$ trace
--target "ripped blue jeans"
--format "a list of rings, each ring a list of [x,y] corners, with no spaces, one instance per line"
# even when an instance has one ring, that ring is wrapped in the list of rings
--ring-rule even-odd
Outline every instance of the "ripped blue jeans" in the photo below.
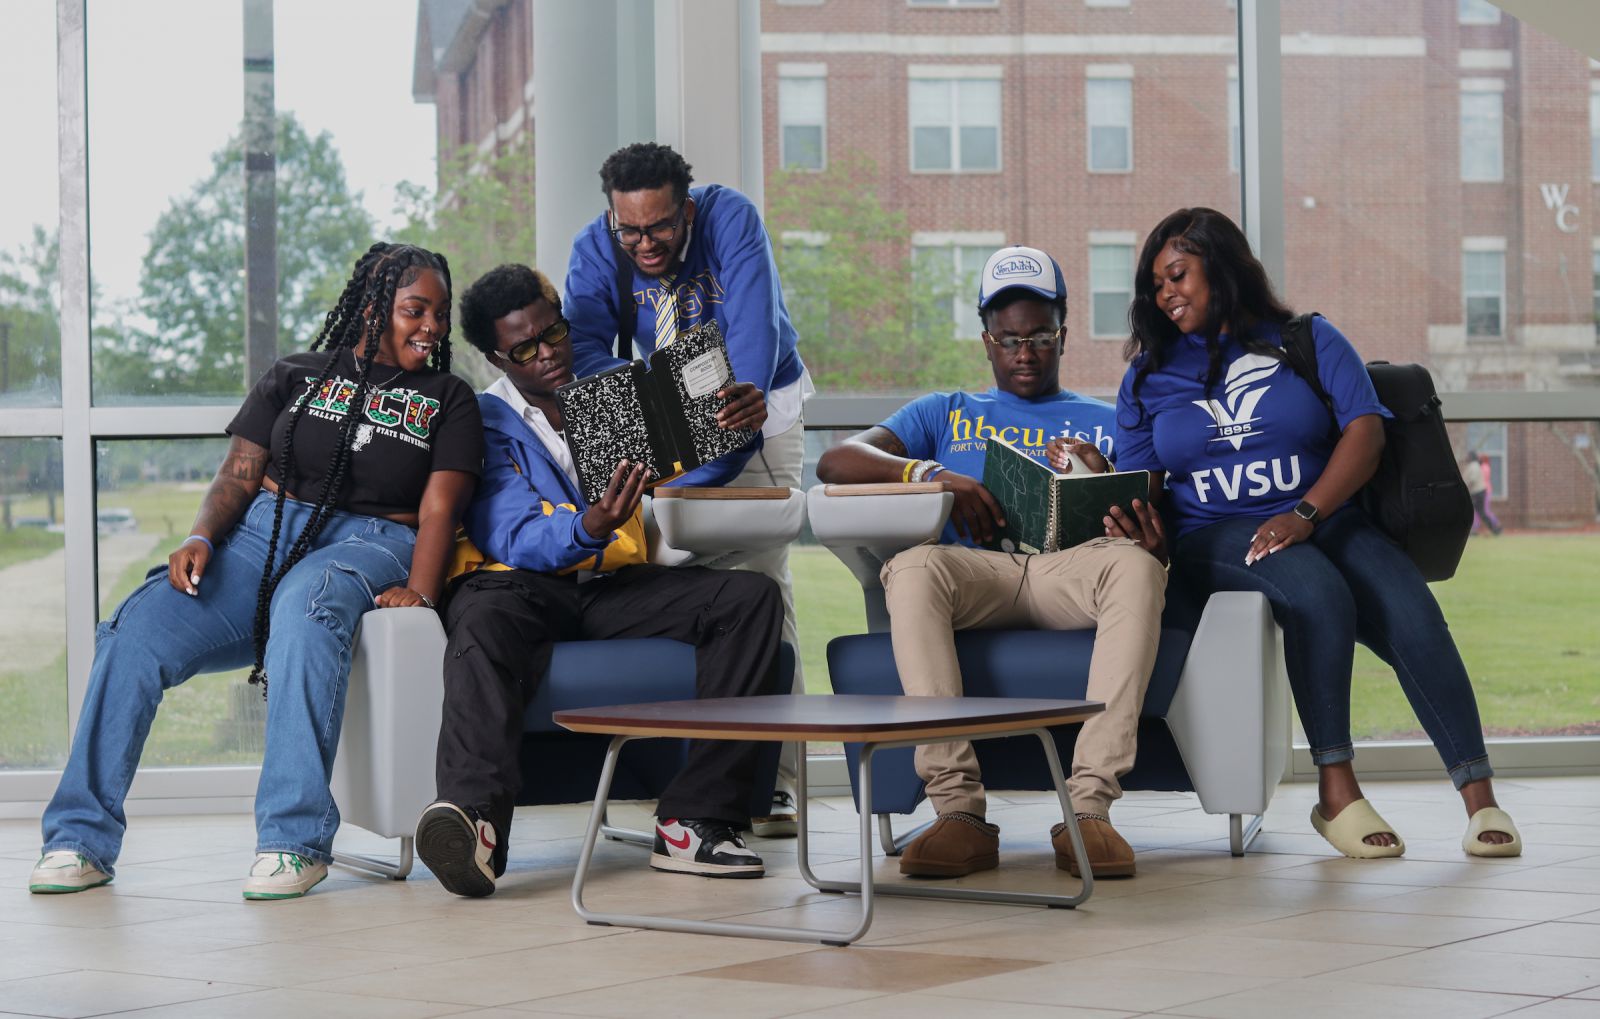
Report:
[[[163,693],[197,674],[249,667],[253,658],[252,636],[258,590],[272,529],[274,497],[263,491],[215,548],[195,598],[172,588],[163,563],[98,628],[90,680],[66,768],[42,819],[45,852],[72,849],[111,875],[126,827],[123,805]],[[270,686],[263,762],[255,802],[258,851],[288,851],[327,863],[340,816],[328,788],[341,726],[356,627],[380,591],[406,582],[416,532],[406,525],[360,514],[334,513],[310,551],[281,581],[270,604],[270,634],[265,661]],[[312,507],[289,499],[285,506],[278,562],[303,526]]]

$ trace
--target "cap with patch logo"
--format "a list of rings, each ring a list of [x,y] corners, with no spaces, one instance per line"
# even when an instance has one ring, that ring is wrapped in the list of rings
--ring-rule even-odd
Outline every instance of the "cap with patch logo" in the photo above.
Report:
[[[990,256],[981,273],[978,306],[980,312],[986,309],[999,294],[1015,288],[1023,288],[1047,300],[1066,299],[1067,290],[1061,268],[1055,260],[1040,249],[1017,245],[999,249]]]

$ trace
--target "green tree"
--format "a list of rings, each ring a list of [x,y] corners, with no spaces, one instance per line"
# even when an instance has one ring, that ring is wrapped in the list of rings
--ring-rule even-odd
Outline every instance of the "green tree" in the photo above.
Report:
[[[820,391],[918,392],[936,388],[981,387],[988,376],[981,357],[972,344],[952,338],[950,302],[957,292],[953,279],[918,266],[911,253],[910,231],[903,213],[885,208],[875,192],[882,178],[874,162],[861,154],[847,154],[819,173],[784,169],[772,175],[767,190],[767,224],[776,241],[776,255],[787,304],[799,335],[801,353]]]
[[[405,181],[397,190],[397,211],[405,220],[396,238],[442,253],[449,261],[457,295],[476,278],[495,266],[512,261],[535,266],[534,163],[531,149],[522,144],[485,156],[469,145],[441,159],[437,188]],[[453,369],[482,389],[498,375],[475,351],[460,352],[466,341],[459,341]]]
[[[56,235],[35,224],[30,238],[13,251],[0,253],[0,402],[9,405],[56,404],[60,397],[60,343],[57,313],[59,301],[59,243]]]
[[[139,294],[130,307],[115,310],[116,322],[97,321],[94,341],[96,396],[238,395],[246,388],[244,272],[245,206],[242,146],[238,134],[212,155],[212,172],[169,206],[157,220],[141,270]],[[374,223],[348,185],[342,161],[328,132],[311,137],[292,115],[284,113],[276,121],[278,355],[308,347],[358,257],[374,240]]]

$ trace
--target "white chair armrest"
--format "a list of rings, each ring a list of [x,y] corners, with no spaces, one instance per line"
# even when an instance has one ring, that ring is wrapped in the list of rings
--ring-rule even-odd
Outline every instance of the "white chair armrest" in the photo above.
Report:
[[[938,538],[949,515],[955,496],[932,485],[865,485],[861,486],[817,485],[807,492],[807,509],[811,527],[819,542],[831,550],[852,569],[865,588],[879,587],[878,570],[885,561],[903,550]]]
[[[934,482],[914,485],[817,485],[807,491],[807,513],[814,536],[848,568],[862,586],[869,632],[884,632],[890,627],[880,576],[883,564],[902,550],[939,538],[955,498]]]
[[[1288,749],[1290,696],[1283,661],[1281,632],[1273,621],[1268,600],[1258,592],[1218,592],[1208,599],[1166,719],[1205,812],[1221,814],[1263,814],[1283,774]]]
[[[388,838],[412,835],[421,811],[432,801],[435,788],[435,757],[442,712],[445,633],[438,613],[428,608],[412,607],[369,610],[363,617],[356,638],[341,736],[333,770],[332,791],[344,821]]]
[[[804,524],[804,499],[801,492],[790,488],[782,498],[770,497],[785,490],[722,488],[696,491],[661,489],[652,500],[652,511],[663,542],[670,547],[699,556],[721,556],[730,553],[756,553],[791,544],[799,534]]]

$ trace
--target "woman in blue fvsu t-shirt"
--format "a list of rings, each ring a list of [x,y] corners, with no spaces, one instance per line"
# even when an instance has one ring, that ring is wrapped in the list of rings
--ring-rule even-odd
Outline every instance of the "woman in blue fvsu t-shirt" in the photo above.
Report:
[[[1221,590],[1259,591],[1267,597],[1283,633],[1288,677],[1319,774],[1320,801],[1311,815],[1314,828],[1349,857],[1400,856],[1405,844],[1362,796],[1354,772],[1349,716],[1354,642],[1360,640],[1391,666],[1464,801],[1470,820],[1462,848],[1477,856],[1518,856],[1522,842],[1510,817],[1495,804],[1479,716],[1468,676],[1436,601],[1412,562],[1349,500],[1373,474],[1384,443],[1382,407],[1357,352],[1339,331],[1319,317],[1312,324],[1319,380],[1333,402],[1333,418],[1309,385],[1282,359],[1281,327],[1292,315],[1274,296],[1265,271],[1236,225],[1216,211],[1197,207],[1172,213],[1146,240],[1136,272],[1129,368],[1117,397],[1117,468],[1148,469],[1163,477],[1177,533],[1172,554],[1176,574],[1205,594]]]

